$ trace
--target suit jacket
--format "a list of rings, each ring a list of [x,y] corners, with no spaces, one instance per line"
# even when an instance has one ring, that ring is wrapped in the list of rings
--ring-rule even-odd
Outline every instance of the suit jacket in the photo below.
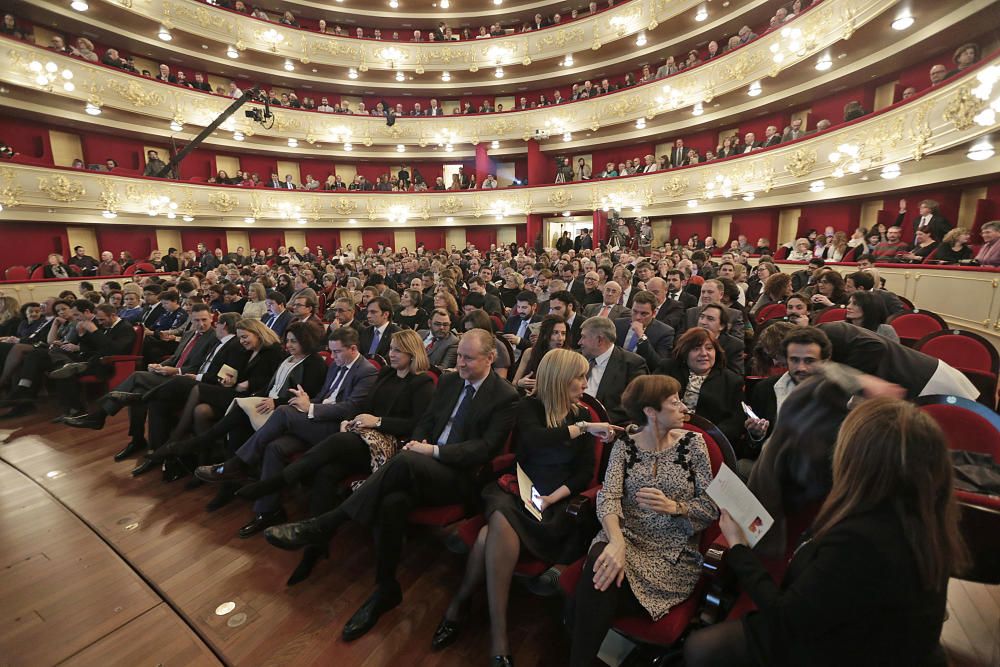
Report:
[[[523,318],[512,316],[506,320],[502,333],[505,334],[517,334],[519,328]],[[517,349],[524,350],[531,347],[530,336],[526,328],[524,335],[519,343],[516,347]],[[538,315],[533,315],[529,320],[529,324],[541,321],[542,317]]]
[[[743,342],[728,334],[722,333],[719,338],[718,341],[726,356],[728,369],[733,371],[740,375],[744,375],[744,358],[743,358],[745,347]]]
[[[754,385],[750,393],[748,402],[757,416],[768,421],[769,425],[765,438],[770,436],[776,422],[778,410],[774,387],[783,375],[775,375],[759,381]]]
[[[391,336],[401,330],[398,326],[390,322],[386,328],[384,333],[380,339],[375,353],[387,359]],[[360,338],[359,349],[363,355],[368,355],[374,336],[374,327],[368,326],[360,334]]]
[[[79,337],[78,342],[82,356],[94,358],[105,356],[130,354],[135,342],[135,331],[132,324],[124,320],[119,319],[111,328],[98,327],[97,331],[85,334]]]
[[[360,355],[342,380],[336,403],[326,404],[321,403],[329,394],[336,377],[338,367],[334,364],[330,364],[322,389],[313,399],[314,406],[313,413],[315,420],[338,422],[345,419],[350,419],[360,413],[360,409],[374,385],[378,370],[364,356]]]
[[[952,227],[950,223],[940,214],[933,214],[928,224],[921,226],[922,217],[916,216],[913,222],[913,235],[919,229],[926,231],[931,235],[933,239],[939,243],[942,242],[944,235],[948,233]],[[899,214],[896,219],[895,225],[905,230],[904,222],[905,214]],[[904,237],[906,233],[904,230]]]
[[[584,299],[586,291],[583,276],[577,276],[570,285],[567,285],[567,290],[569,291],[582,303]]]
[[[833,322],[816,325],[830,338],[833,348],[832,360],[899,385],[905,388],[909,400],[917,398],[937,369],[939,364],[944,362],[847,322]]]
[[[823,535],[798,548],[788,566],[779,590],[757,556],[744,545],[731,548],[726,561],[736,574],[742,587],[757,603],[758,611],[745,617],[744,624],[748,644],[759,648],[760,664],[829,667],[844,665],[922,665],[939,664],[931,658],[937,649],[946,611],[947,583],[928,589],[921,584],[918,567],[904,527],[889,500],[869,510],[849,515]],[[824,627],[828,632],[812,631]]]
[[[435,341],[433,349],[427,353],[431,364],[442,369],[454,368],[457,360],[457,347],[459,340],[457,336],[453,333],[449,332],[448,336],[444,339],[440,341]],[[429,330],[420,330],[418,333],[424,341],[429,334]]]
[[[640,341],[634,351],[644,359],[648,368],[655,368],[671,356],[674,338],[674,332],[673,328],[654,318],[645,331],[647,341]],[[616,345],[624,349],[631,331],[631,318],[621,318],[614,321],[617,333]]]
[[[262,320],[263,324],[272,330],[281,338],[292,320],[292,316],[290,311],[286,309],[275,318],[273,314],[269,313]]]
[[[571,346],[574,348],[579,348],[579,342],[582,325],[586,318],[582,314],[576,313],[572,323],[569,327],[569,334],[571,342]]]
[[[201,381],[210,384],[219,384],[218,373],[225,364],[237,370],[237,377],[242,369],[246,366],[250,353],[241,345],[237,336],[233,336],[215,353],[202,375]],[[206,355],[212,354],[211,348]]]
[[[656,310],[655,318],[659,321],[671,327],[675,332],[683,329],[684,320],[686,315],[686,309],[682,302],[668,299]]]
[[[696,414],[704,417],[714,423],[735,447],[744,432],[745,417],[740,404],[743,398],[743,377],[730,370],[714,367],[706,378],[701,388],[695,410]],[[682,397],[687,387],[690,374],[687,366],[671,359],[659,366],[656,372],[673,377],[680,383]]]
[[[588,319],[599,315],[604,306],[603,299],[601,302],[589,304],[584,308],[583,313],[584,319]],[[609,319],[616,320],[620,318],[629,316],[629,309],[623,306],[615,304],[611,308],[608,315]]]
[[[581,308],[594,304],[598,304],[603,303],[603,294],[601,290],[596,288],[587,293],[586,288],[578,297],[581,304]]]
[[[599,385],[596,398],[603,404],[608,413],[611,423],[620,424],[629,420],[621,404],[621,398],[625,389],[634,377],[648,373],[648,366],[644,359],[639,355],[626,351],[615,345],[608,361]]]
[[[445,465],[472,471],[490,462],[492,458],[499,454],[514,425],[515,409],[520,395],[513,386],[493,372],[489,373],[474,396],[467,415],[460,426],[459,441],[440,446],[438,460]],[[413,432],[413,439],[418,441],[425,440],[430,443],[437,443],[463,393],[465,382],[458,373],[448,373],[441,377],[430,405],[421,418]]]
[[[782,135],[776,133],[762,143],[762,147],[765,148],[780,144],[782,141]]]
[[[278,389],[278,398],[274,400],[277,406],[287,404],[291,396],[288,390],[300,385],[310,397],[319,395],[325,386],[324,382],[328,369],[323,358],[316,354],[311,354],[295,367],[289,374],[282,385]],[[275,378],[273,374],[266,385],[254,394],[263,398],[268,395]]]
[[[140,323],[147,329],[152,329],[153,325],[165,311],[161,303],[157,303],[152,308],[148,309],[140,319]]]
[[[249,359],[245,365],[240,371],[238,382],[248,381],[248,394],[256,394],[267,387],[272,377],[281,363],[286,358],[287,354],[280,344],[261,348],[256,355]]]
[[[728,333],[742,343],[744,340],[744,320],[742,311],[734,308],[728,308],[730,320]],[[685,320],[683,332],[691,328],[697,326],[698,312],[698,307],[692,307],[687,310]]]
[[[213,330],[203,333],[180,368],[183,374],[195,373],[217,342],[217,338]],[[196,333],[194,329],[189,329],[179,340],[173,355],[163,365],[177,367],[177,363],[190,340]]]
[[[682,166],[688,164],[687,155],[688,148],[679,148],[675,147],[671,149],[670,158],[672,167]]]
[[[390,367],[386,367],[377,373],[372,388],[363,402],[357,414],[372,414],[382,418],[382,423],[378,430],[405,440],[409,438],[417,422],[425,413],[432,400],[435,387],[431,376],[426,373],[417,375],[410,372],[402,381],[402,385],[389,403],[385,400],[386,392],[379,390],[396,374],[396,370]]]

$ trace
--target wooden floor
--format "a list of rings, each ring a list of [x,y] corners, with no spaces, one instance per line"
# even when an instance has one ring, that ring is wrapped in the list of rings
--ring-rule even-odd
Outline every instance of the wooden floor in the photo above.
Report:
[[[341,627],[372,590],[373,552],[370,537],[358,527],[348,527],[331,545],[331,559],[320,564],[309,581],[289,589],[283,584],[299,557],[270,547],[260,536],[241,541],[235,531],[250,518],[249,506],[240,500],[212,515],[202,511],[215,489],[205,487],[185,492],[182,481],[164,485],[155,472],[134,480],[128,474],[133,462],[114,463],[111,456],[127,442],[124,414],[99,433],[48,424],[49,413],[0,425],[0,483],[0,665],[269,665],[488,665],[489,639],[484,594],[469,609],[468,632],[457,644],[442,653],[430,653],[429,640],[461,575],[465,560],[446,551],[434,535],[417,530],[407,545],[400,575],[405,597],[403,604],[383,617],[374,631],[350,645],[340,640]],[[955,667],[982,667],[1000,664],[1000,587],[952,581],[944,640]],[[534,596],[515,585],[509,617],[512,646],[519,666],[557,667],[567,662],[568,646],[559,622],[561,600]],[[227,602],[232,609],[221,616],[216,610]]]

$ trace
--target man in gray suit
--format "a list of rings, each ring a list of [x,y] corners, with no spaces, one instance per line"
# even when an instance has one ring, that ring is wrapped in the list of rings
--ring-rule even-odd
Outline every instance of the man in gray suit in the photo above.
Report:
[[[246,478],[246,473],[259,464],[261,468],[261,480],[268,480],[280,475],[289,457],[294,453],[308,449],[325,438],[340,431],[341,422],[357,415],[375,382],[377,370],[359,351],[359,338],[357,332],[348,326],[333,331],[328,338],[333,360],[322,391],[314,400],[301,389],[290,389],[293,397],[288,404],[278,407],[259,430],[237,450],[236,455],[222,464],[200,466],[195,473],[198,478],[210,482],[235,481]],[[254,501],[254,518],[239,530],[240,537],[248,537],[286,519],[278,494],[270,494]]]
[[[656,368],[671,355],[674,338],[673,328],[655,318],[656,298],[650,291],[639,291],[635,295],[631,309],[631,316],[614,320],[616,331],[616,344],[629,352],[634,352],[643,358],[649,368]]]
[[[686,313],[683,332],[698,325],[699,307],[711,303],[724,305],[722,302],[724,287],[720,280],[713,279],[703,282],[700,299],[698,307],[689,308]],[[727,333],[742,343],[744,342],[744,320],[742,311],[727,306],[729,318],[729,327]]]
[[[435,309],[432,313],[429,323],[431,329],[418,331],[423,341],[424,346],[431,364],[441,369],[454,369],[457,359],[457,348],[459,339],[451,330],[452,323],[448,312],[443,309]]]
[[[647,364],[641,356],[624,350],[615,345],[616,335],[615,325],[611,320],[595,316],[583,322],[580,335],[580,351],[588,358],[591,367],[588,376],[587,393],[599,400],[607,410],[611,424],[621,424],[629,419],[621,405],[621,398],[626,387],[635,377],[648,373]]]
[[[147,371],[136,371],[101,399],[96,409],[88,414],[64,420],[67,425],[79,428],[102,429],[108,416],[116,415],[124,406],[129,405],[129,429],[130,443],[114,456],[115,461],[122,461],[138,451],[148,449],[145,435],[147,402],[143,397],[146,392],[166,382],[174,376],[185,374],[196,374],[207,354],[215,348],[218,339],[213,331],[212,312],[207,304],[194,304],[189,318],[193,324],[180,340],[172,357],[162,364],[150,364]]]
[[[592,317],[599,316],[608,318],[612,320],[616,320],[622,317],[628,317],[629,309],[619,304],[622,296],[622,288],[616,281],[607,281],[602,289],[603,297],[602,303],[593,303],[586,306],[583,311],[583,315],[585,319]]]

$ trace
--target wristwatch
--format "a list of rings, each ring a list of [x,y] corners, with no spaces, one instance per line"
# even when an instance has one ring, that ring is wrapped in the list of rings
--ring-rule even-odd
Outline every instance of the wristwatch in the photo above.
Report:
[[[639,343],[645,342],[649,339],[648,338],[644,333],[638,340]]]
[[[582,431],[586,432],[587,430],[588,422],[584,421],[579,421],[574,424],[574,426],[575,426]]]

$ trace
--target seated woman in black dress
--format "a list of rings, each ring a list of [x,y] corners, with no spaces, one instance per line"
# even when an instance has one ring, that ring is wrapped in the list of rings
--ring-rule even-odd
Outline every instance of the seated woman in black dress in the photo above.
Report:
[[[940,245],[938,246],[931,259],[947,263],[956,263],[966,260],[971,260],[974,256],[969,244],[971,237],[970,231],[967,228],[957,227],[945,234]]]
[[[692,635],[685,644],[685,664],[691,667],[725,665],[733,667],[803,665],[814,667],[904,665],[916,667],[947,664],[938,644],[945,616],[949,576],[962,570],[968,559],[958,531],[959,513],[953,490],[953,476],[946,438],[933,419],[911,404],[892,398],[877,398],[862,403],[844,420],[833,455],[833,486],[812,528],[813,538],[796,551],[779,588],[746,544],[742,529],[724,512],[719,524],[731,547],[726,561],[758,608],[743,618],[711,626]]]
[[[536,342],[522,354],[515,376],[512,382],[518,390],[529,395],[534,391],[538,366],[546,354],[553,349],[570,349],[569,334],[565,319],[558,315],[547,315],[542,321],[539,327]]]
[[[517,415],[517,461],[541,497],[541,521],[527,511],[520,497],[492,483],[483,490],[488,523],[480,531],[469,557],[464,579],[435,633],[432,644],[436,650],[449,645],[457,638],[467,601],[486,578],[491,622],[493,665],[511,665],[507,625],[507,605],[514,568],[522,551],[550,563],[572,563],[584,552],[587,535],[580,534],[577,523],[565,510],[570,497],[587,489],[594,472],[594,435],[606,438],[619,429],[606,423],[588,423],[588,410],[578,403],[586,389],[589,364],[585,357],[572,350],[555,349],[546,354],[539,367],[535,395],[521,400]]]
[[[254,408],[259,415],[269,415],[279,406],[287,404],[291,397],[289,389],[301,386],[309,396],[314,396],[321,392],[327,369],[326,364],[318,353],[323,343],[322,330],[314,325],[303,322],[293,322],[284,333],[285,349],[288,355],[279,365],[265,387],[249,396],[264,399]],[[183,455],[210,447],[218,440],[226,440],[229,457],[256,431],[249,417],[239,405],[234,402],[229,406],[228,410],[208,431],[193,437],[167,444],[157,450],[156,454],[163,458]]]
[[[618,438],[613,446],[602,490],[598,493],[597,512],[603,528],[593,542],[575,594],[570,667],[591,667],[615,616],[638,613],[657,621],[690,596],[701,574],[700,533],[718,517],[718,510],[704,491],[713,478],[707,445],[700,434],[683,430],[687,409],[681,399],[679,382],[663,375],[644,375],[630,382],[622,398],[622,405],[629,418],[641,429],[632,435]]]
[[[845,291],[845,281],[839,273],[833,270],[825,271],[816,281],[816,291],[811,298],[811,310],[820,311],[833,306],[846,306],[848,297]]]
[[[422,341],[415,331],[405,329],[392,336],[388,357],[388,365],[380,370],[360,412],[353,420],[341,422],[340,432],[323,440],[311,448],[298,460],[286,466],[280,476],[245,486],[237,492],[238,496],[254,499],[273,493],[296,482],[310,483],[310,516],[318,516],[335,508],[342,496],[339,490],[344,479],[351,475],[376,471],[383,463],[396,454],[428,407],[433,395],[434,383],[427,371],[430,366]],[[316,561],[324,553],[311,546],[306,548],[301,562],[287,582],[291,586],[307,578]]]
[[[656,372],[675,378],[680,383],[682,400],[689,410],[713,422],[726,436],[731,443],[737,443],[742,434],[745,418],[741,408],[743,379],[740,375],[726,368],[726,356],[716,339],[705,329],[695,327],[687,331],[674,342],[673,358],[662,363]]]
[[[407,289],[402,292],[401,297],[400,307],[393,317],[393,322],[404,329],[418,330],[427,328],[428,317],[426,312],[421,307],[423,296],[419,290],[413,289]]]

